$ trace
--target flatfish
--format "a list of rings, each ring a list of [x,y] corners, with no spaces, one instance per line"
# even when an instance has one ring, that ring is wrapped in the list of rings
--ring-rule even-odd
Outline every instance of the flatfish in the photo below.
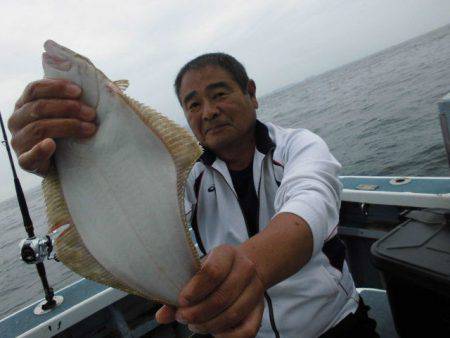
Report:
[[[96,109],[98,129],[95,135],[87,140],[71,139],[58,139],[54,162],[54,166],[43,182],[44,197],[51,231],[64,224],[71,224],[56,240],[56,252],[59,259],[75,272],[89,279],[151,299],[177,306],[178,293],[199,268],[200,261],[186,223],[184,205],[184,192],[187,175],[202,151],[198,143],[189,132],[163,115],[127,96],[124,92],[127,81],[112,82],[86,58],[48,39],[44,45],[45,51],[42,58],[45,77],[67,79],[82,87],[82,101]]]

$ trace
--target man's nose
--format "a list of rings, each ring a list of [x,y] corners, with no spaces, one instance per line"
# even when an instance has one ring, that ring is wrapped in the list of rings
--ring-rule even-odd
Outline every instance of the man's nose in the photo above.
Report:
[[[212,120],[218,117],[220,113],[218,107],[213,103],[209,102],[205,102],[203,106],[203,110],[202,117],[204,121]]]

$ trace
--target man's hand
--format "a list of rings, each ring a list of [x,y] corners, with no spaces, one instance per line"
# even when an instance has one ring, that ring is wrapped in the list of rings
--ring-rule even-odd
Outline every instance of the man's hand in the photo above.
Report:
[[[43,79],[29,84],[25,89],[22,95],[16,103],[14,112],[7,123],[12,135],[11,145],[17,154],[19,165],[25,170],[45,177],[50,165],[50,159],[56,149],[55,138],[61,138],[72,137],[83,138],[91,136],[95,133],[96,127],[94,123],[96,110],[80,102],[81,88],[67,80]]]
[[[265,287],[263,282],[257,273],[255,265],[247,256],[241,248],[228,245],[223,245],[212,250],[203,264],[201,269],[182,290],[179,297],[180,307],[176,309],[165,305],[158,311],[156,318],[161,323],[168,323],[176,320],[181,323],[188,324],[191,331],[199,333],[211,333],[218,337],[255,337],[260,327],[264,308],[263,302]]]

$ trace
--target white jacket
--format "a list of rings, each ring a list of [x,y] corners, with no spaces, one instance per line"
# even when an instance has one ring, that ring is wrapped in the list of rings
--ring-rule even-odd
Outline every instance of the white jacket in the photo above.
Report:
[[[259,229],[263,230],[275,215],[282,212],[290,212],[302,217],[308,224],[312,231],[314,244],[312,257],[309,262],[295,274],[267,290],[264,315],[258,337],[275,337],[274,331],[278,330],[280,337],[317,337],[349,314],[356,311],[359,299],[351,276],[344,260],[344,248],[336,236],[339,216],[341,184],[337,176],[341,166],[329,151],[328,147],[320,137],[305,129],[285,129],[269,123],[265,125],[258,121],[256,127],[256,148],[253,164],[253,178],[259,202]],[[248,236],[244,218],[226,164],[209,151],[205,151],[190,173],[186,189],[186,210],[195,232],[197,241],[202,251],[207,252],[224,243],[236,245],[247,240]]]

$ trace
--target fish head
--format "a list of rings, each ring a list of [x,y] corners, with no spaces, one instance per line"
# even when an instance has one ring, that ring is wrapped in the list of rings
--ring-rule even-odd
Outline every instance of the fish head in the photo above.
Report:
[[[95,108],[97,107],[100,95],[99,90],[99,82],[103,80],[111,81],[94,66],[89,59],[51,40],[47,40],[44,44],[45,51],[42,55],[42,61],[44,72],[46,78],[63,78],[72,81],[81,87],[82,91],[82,95],[81,100],[87,104]]]

